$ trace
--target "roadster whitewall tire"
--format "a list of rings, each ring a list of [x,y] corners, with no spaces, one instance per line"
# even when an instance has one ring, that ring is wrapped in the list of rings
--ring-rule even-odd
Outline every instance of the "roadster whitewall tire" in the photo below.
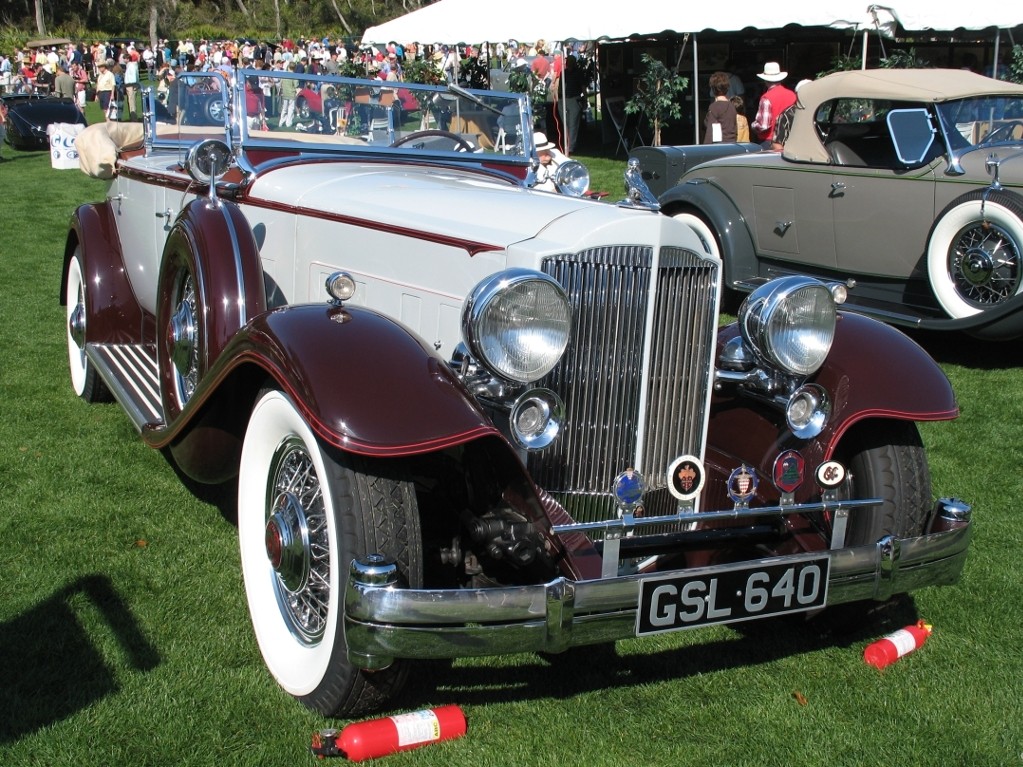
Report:
[[[977,191],[961,196],[942,211],[931,231],[927,249],[927,264],[929,280],[936,299],[947,314],[956,319],[971,316],[1009,300],[1023,290],[1023,199],[1009,192],[990,192],[985,203],[982,192]]]
[[[238,525],[242,568],[250,616],[263,659],[280,685],[310,708],[326,715],[348,715],[378,708],[399,690],[407,676],[407,666],[399,661],[383,671],[365,672],[349,664],[345,646],[342,597],[351,560],[377,551],[394,558],[409,585],[421,585],[422,561],[418,514],[412,484],[372,472],[362,460],[322,446],[289,398],[280,391],[268,390],[257,399],[244,440],[239,474]]]
[[[66,329],[71,383],[75,394],[88,402],[108,401],[109,393],[103,381],[85,354],[86,326],[88,318],[87,289],[82,262],[81,249],[79,245],[68,263],[65,293],[66,315]]]

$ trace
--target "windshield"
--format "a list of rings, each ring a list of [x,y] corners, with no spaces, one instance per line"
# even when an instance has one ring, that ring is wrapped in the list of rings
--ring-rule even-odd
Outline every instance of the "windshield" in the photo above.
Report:
[[[984,146],[1010,143],[1019,144],[1023,139],[1023,97],[978,97],[935,104],[944,129],[954,148],[964,148],[968,146]]]
[[[239,70],[233,72],[187,73],[162,80],[151,96],[150,127],[158,142],[193,140],[196,134],[226,131],[248,149],[297,144],[310,151],[355,150],[418,152],[498,155],[509,160],[524,160],[534,155],[528,102],[522,94],[492,91],[468,91],[455,86],[430,86],[395,81],[363,80],[271,70]]]

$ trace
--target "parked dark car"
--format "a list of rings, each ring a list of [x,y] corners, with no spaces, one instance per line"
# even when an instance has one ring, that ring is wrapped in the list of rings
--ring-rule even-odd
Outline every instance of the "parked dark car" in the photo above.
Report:
[[[49,149],[49,138],[46,130],[50,124],[66,123],[87,125],[86,118],[77,107],[73,99],[34,94],[17,94],[2,96],[8,114],[6,140],[14,149],[40,151]]]
[[[878,69],[836,73],[800,86],[787,142],[781,152],[744,153],[743,145],[732,145],[737,156],[719,157],[720,145],[687,147],[687,171],[658,197],[664,212],[693,226],[708,253],[722,257],[728,286],[746,292],[771,278],[798,273],[845,284],[849,289],[847,306],[894,324],[940,330],[961,330],[989,340],[1023,336],[1023,87],[962,70],[922,69]],[[645,175],[654,181],[667,174],[668,157],[637,155]]]

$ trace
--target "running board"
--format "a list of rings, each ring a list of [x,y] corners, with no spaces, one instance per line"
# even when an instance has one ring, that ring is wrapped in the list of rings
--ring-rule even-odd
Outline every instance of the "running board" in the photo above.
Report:
[[[131,344],[99,344],[91,343],[86,345],[86,355],[119,403],[124,409],[137,430],[163,426],[164,420],[159,383],[155,345]]]

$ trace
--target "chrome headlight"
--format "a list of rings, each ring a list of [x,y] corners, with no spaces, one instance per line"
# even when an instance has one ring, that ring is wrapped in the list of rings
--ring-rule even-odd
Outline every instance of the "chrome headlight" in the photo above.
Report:
[[[836,317],[836,305],[829,288],[817,280],[801,276],[790,276],[771,281],[749,295],[739,310],[739,324],[744,338],[758,356],[779,369],[792,375],[807,376],[817,371],[829,353],[835,333]]]
[[[575,161],[567,161],[560,164],[555,173],[554,182],[560,192],[565,195],[578,197],[584,195],[589,188],[590,178],[588,170],[582,163]]]
[[[490,276],[475,287],[466,300],[462,314],[462,328],[464,340],[472,355],[496,375],[513,382],[526,383],[538,380],[548,373],[561,358],[568,344],[571,324],[571,312],[568,299],[562,287],[552,278],[539,272],[523,269],[513,269]]]

